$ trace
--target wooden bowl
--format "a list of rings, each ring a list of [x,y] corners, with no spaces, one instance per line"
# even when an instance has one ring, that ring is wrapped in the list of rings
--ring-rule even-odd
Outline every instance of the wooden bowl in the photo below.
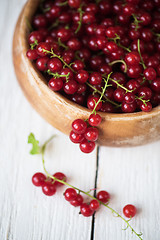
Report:
[[[71,124],[74,119],[79,118],[85,119],[89,117],[91,111],[83,107],[78,105],[65,98],[58,93],[51,91],[48,87],[42,74],[38,71],[33,63],[27,59],[26,54],[28,47],[27,37],[29,33],[26,22],[26,17],[30,22],[39,4],[39,0],[28,0],[19,17],[15,30],[13,42],[13,59],[16,75],[20,85],[26,96],[29,101],[41,116],[47,120],[51,125],[68,135],[71,130]],[[133,146],[146,144],[160,139],[160,105],[148,113],[141,112],[128,114],[116,114],[100,113],[103,119],[102,123],[99,127],[100,131],[98,142],[100,145],[115,146],[113,147],[122,146]]]

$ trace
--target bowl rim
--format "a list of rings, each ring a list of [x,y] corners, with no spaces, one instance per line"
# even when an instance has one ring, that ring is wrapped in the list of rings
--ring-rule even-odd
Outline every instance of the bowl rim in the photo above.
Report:
[[[26,11],[28,4],[32,2],[34,0],[28,0],[23,9],[23,14],[21,14],[21,23],[23,27],[21,31],[23,37],[22,42],[23,40],[24,44],[22,44],[23,48],[23,53],[25,57],[25,59],[28,65],[32,68],[33,72],[35,78],[37,83],[39,82],[44,85],[44,89],[51,97],[53,96],[60,100],[62,100],[66,103],[75,108],[89,115],[92,111],[83,106],[80,105],[74,102],[73,102],[62,95],[58,92],[55,92],[51,90],[48,86],[45,78],[42,73],[38,70],[36,68],[35,63],[31,61],[26,57],[26,53],[29,48],[28,47],[29,45],[27,40],[28,30],[26,22],[26,16],[28,19],[32,18],[34,11]],[[144,119],[158,115],[160,112],[160,105],[155,107],[149,112],[145,112],[141,111],[142,112],[126,113],[106,113],[98,111],[96,112],[99,114],[104,118],[109,119],[111,119],[115,121],[124,120],[124,121],[137,119]],[[37,0],[38,4],[39,0]]]

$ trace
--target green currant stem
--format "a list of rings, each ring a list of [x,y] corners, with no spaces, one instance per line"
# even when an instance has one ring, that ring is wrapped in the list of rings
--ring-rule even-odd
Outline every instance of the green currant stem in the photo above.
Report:
[[[84,59],[81,59],[78,55],[79,51],[76,51],[75,54],[75,58],[84,62]]]
[[[66,182],[62,180],[60,180],[48,173],[47,169],[46,171],[44,156],[45,151],[47,144],[56,136],[54,135],[44,143],[41,150],[42,158],[42,162],[44,170],[47,176],[48,177],[65,185],[76,190],[80,193],[82,193],[93,199],[98,201],[99,203],[107,208],[114,214],[116,214],[116,216],[122,219],[127,225],[127,227],[131,229],[132,233],[134,233],[140,240],[144,240],[141,238],[141,234],[138,234],[133,228],[130,224],[129,221],[124,218],[115,210],[109,206],[107,205],[109,204],[105,204],[97,199],[97,198],[89,194],[89,192],[86,192]],[[109,80],[109,77],[108,78]]]
[[[134,19],[134,25],[136,26],[135,31],[136,29],[136,32],[139,27],[139,23],[143,22],[141,20],[140,22],[137,18],[135,14],[132,14],[132,15]]]
[[[149,100],[144,100],[142,95],[142,97],[138,97],[136,96],[135,98],[141,101],[146,105],[148,105],[145,103],[151,101]]]
[[[48,69],[47,72],[48,74],[54,76],[52,77],[57,78],[66,77],[66,80],[68,80],[70,73],[70,71],[68,74],[64,75],[57,73],[59,72],[53,73]]]
[[[124,71],[126,74],[127,70],[127,65],[125,61],[123,60],[116,60],[114,61],[109,63],[108,65],[111,66],[117,63],[123,63],[125,66],[125,70]]]
[[[141,54],[140,47],[140,39],[137,40],[138,52],[139,53],[141,60],[141,64],[142,64],[144,69],[146,69],[146,67]]]
[[[102,91],[101,95],[99,99],[96,103],[94,108],[91,114],[95,113],[96,111],[96,109],[98,105],[101,101],[105,93],[106,89],[108,85],[108,81],[110,77],[110,76],[112,73],[112,71],[109,75],[108,73],[107,80],[106,79],[102,79],[105,81],[105,85],[102,89]]]
[[[33,28],[28,18],[27,17],[25,18],[27,26],[30,32],[34,31],[33,30]]]
[[[127,92],[133,92],[133,90],[129,90],[125,87],[122,85],[118,83],[119,82],[111,78],[110,79],[111,81],[117,84],[117,86],[118,86],[123,89]]]
[[[64,44],[62,43],[60,38],[58,38],[58,42],[59,46],[63,47],[65,50],[68,50],[68,47]]]
[[[113,101],[108,98],[104,95],[103,97],[104,97],[107,102],[109,102],[117,107],[120,107],[120,105],[119,105]],[[101,96],[102,92],[97,89],[92,85],[87,82],[85,83],[96,92],[100,94]]]
[[[116,44],[123,49],[129,52],[130,52],[132,51],[128,48],[124,46],[119,42]]]
[[[59,3],[59,6],[66,6],[68,3],[68,1],[64,1],[66,2]]]
[[[83,13],[82,8],[82,3],[81,5],[78,9],[77,11],[79,12],[80,16],[80,20],[78,22],[78,26],[75,32],[75,34],[77,34],[81,28],[82,24],[82,19],[84,11]]]
[[[120,36],[118,34],[114,34],[117,36],[114,38],[109,38],[109,40],[111,40],[115,42],[118,46],[125,50],[129,52],[130,52],[132,51],[128,48],[127,48],[121,44],[119,40],[120,40]]]
[[[31,49],[33,50],[35,46],[39,45],[38,44],[38,41],[35,39],[34,43],[30,44]]]
[[[52,51],[49,51],[45,49],[43,49],[43,52],[45,52],[52,55],[52,57],[55,57],[59,59],[64,65],[65,66],[69,68],[72,72],[76,73],[71,66],[66,63],[63,59],[63,58],[53,52],[53,49],[50,50]]]

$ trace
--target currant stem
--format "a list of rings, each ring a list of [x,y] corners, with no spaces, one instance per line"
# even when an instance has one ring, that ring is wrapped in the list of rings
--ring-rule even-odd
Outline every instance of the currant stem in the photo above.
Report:
[[[71,66],[66,63],[61,56],[58,55],[53,52],[53,49],[50,50],[52,51],[49,51],[45,49],[43,49],[43,52],[45,52],[52,55],[52,57],[55,57],[59,59],[64,65],[65,66],[69,68],[72,72],[76,73]]]
[[[62,47],[66,50],[68,50],[68,47],[66,45],[61,42],[60,38],[58,38],[58,45]]]
[[[105,93],[106,89],[108,85],[108,81],[110,77],[110,76],[112,73],[112,71],[109,75],[108,73],[107,80],[104,78],[102,79],[105,81],[105,85],[102,89],[102,91],[101,95],[99,99],[96,103],[94,108],[91,114],[95,113],[96,109],[98,105],[101,101]]]
[[[119,42],[116,44],[123,49],[129,52],[130,52],[132,51],[128,48],[124,46]]]
[[[64,1],[66,2],[59,3],[59,6],[66,6],[68,3],[68,1]]]
[[[109,102],[117,107],[120,107],[120,105],[111,100],[104,95],[103,98],[105,98],[106,101]],[[96,92],[100,94],[101,96],[102,92],[97,89],[92,85],[87,82],[85,83]]]
[[[82,193],[95,200],[96,200],[102,205],[109,209],[112,213],[116,214],[116,216],[122,219],[127,225],[127,227],[131,229],[132,233],[134,233],[140,240],[144,240],[141,238],[141,234],[138,234],[129,223],[129,221],[124,218],[115,210],[109,206],[107,205],[109,204],[105,204],[97,199],[97,198],[89,194],[89,193],[82,190],[66,182],[55,177],[48,173],[47,169],[46,171],[44,156],[45,151],[47,144],[56,136],[54,135],[46,141],[43,145],[41,150],[42,158],[42,162],[44,170],[47,176],[48,177],[65,185],[76,190],[80,193]]]
[[[80,7],[79,7],[77,11],[79,12],[80,16],[80,20],[78,22],[78,26],[75,32],[75,34],[77,34],[81,28],[82,24],[83,11],[82,10],[82,3]]]
[[[35,39],[34,43],[30,44],[31,51],[32,49],[33,51],[34,47],[38,45],[38,41]]]
[[[54,73],[52,73],[48,68],[47,72],[48,74],[54,76],[52,77],[57,78],[66,77],[66,80],[68,80],[70,73],[69,71],[66,75],[59,74],[58,72]]]
[[[142,64],[144,69],[146,69],[146,67],[141,54],[140,47],[140,39],[137,40],[138,52],[139,53],[141,60],[141,64]]]
[[[136,27],[135,28],[136,32],[139,27],[139,23],[143,22],[141,21],[139,21],[136,16],[137,15],[133,14],[132,15],[134,19],[134,24]]]
[[[111,81],[117,84],[117,86],[118,86],[123,89],[127,92],[133,92],[133,90],[129,90],[125,87],[122,85],[118,83],[119,82],[111,78],[110,79]]]
[[[125,66],[125,70],[124,71],[126,74],[127,70],[127,65],[125,61],[123,60],[116,60],[114,61],[109,63],[108,65],[111,66],[117,63],[123,63]]]

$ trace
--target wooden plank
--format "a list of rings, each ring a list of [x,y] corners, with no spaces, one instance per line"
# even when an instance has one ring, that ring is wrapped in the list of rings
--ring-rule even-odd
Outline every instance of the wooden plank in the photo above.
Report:
[[[138,214],[131,222],[134,228],[138,232],[142,231],[144,235],[144,240],[151,240],[149,239],[159,240],[160,232],[159,226],[160,218],[160,214],[159,210],[160,206],[160,194],[159,190],[160,184],[160,177],[159,173],[160,165],[160,141],[152,144],[144,146],[132,148],[105,148],[103,146],[100,150],[100,157],[99,164],[98,181],[97,185],[98,189],[103,189],[108,191],[111,195],[110,205],[122,214],[122,210],[125,205],[130,203],[135,205],[138,209]],[[94,240],[105,239],[115,240],[116,239],[120,240],[137,239],[136,236],[131,234],[130,230],[124,231],[120,230],[126,226],[121,220],[114,217],[112,215],[108,210],[102,207],[96,215]]]

